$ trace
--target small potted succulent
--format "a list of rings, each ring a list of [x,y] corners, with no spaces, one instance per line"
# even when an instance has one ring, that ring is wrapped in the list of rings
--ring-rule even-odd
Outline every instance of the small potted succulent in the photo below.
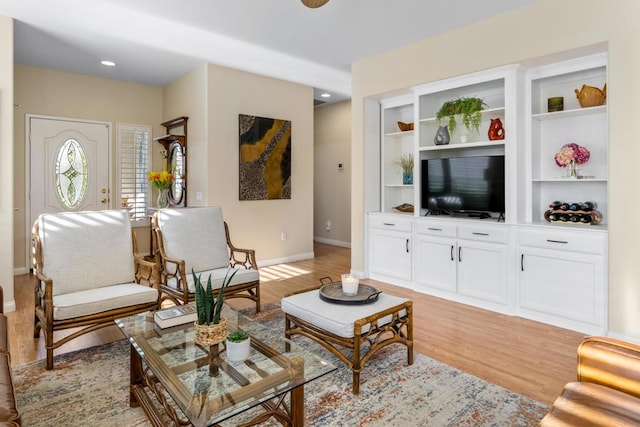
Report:
[[[228,334],[226,341],[226,346],[227,360],[231,362],[243,362],[248,358],[250,351],[250,337],[247,331],[240,330],[235,331],[235,332]]]
[[[192,269],[195,287],[195,296],[197,319],[195,322],[195,343],[202,345],[211,345],[218,344],[224,341],[227,334],[227,318],[221,317],[222,307],[224,299],[224,291],[238,270],[234,270],[229,276],[229,269],[227,272],[218,293],[218,297],[214,299],[211,279],[211,275],[209,275],[206,288],[202,285],[200,276],[196,276]]]

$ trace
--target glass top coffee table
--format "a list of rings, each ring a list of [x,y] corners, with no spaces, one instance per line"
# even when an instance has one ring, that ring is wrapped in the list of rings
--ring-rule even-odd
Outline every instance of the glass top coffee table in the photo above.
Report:
[[[194,343],[194,328],[193,323],[162,329],[155,324],[152,311],[119,319],[114,321],[128,338],[131,346],[130,391],[130,406],[142,406],[153,425],[166,425],[166,420],[177,425],[211,426],[252,408],[260,406],[262,410],[254,419],[256,423],[272,417],[284,424],[301,427],[304,422],[304,384],[335,370],[335,366],[285,338],[281,332],[274,331],[226,306],[222,315],[227,318],[229,333],[239,329],[249,332],[251,339],[251,350],[248,359],[243,362],[227,362],[224,345],[202,346]]]

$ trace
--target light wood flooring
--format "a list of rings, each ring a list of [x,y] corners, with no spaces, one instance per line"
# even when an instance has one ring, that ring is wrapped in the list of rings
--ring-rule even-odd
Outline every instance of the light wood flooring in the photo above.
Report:
[[[433,297],[377,281],[363,280],[384,292],[412,299],[414,303],[414,350],[418,352],[546,404],[551,404],[565,383],[575,379],[576,349],[584,335],[578,333],[523,319],[499,314]],[[322,244],[314,244],[315,258],[261,269],[261,294],[263,303],[278,302],[287,292],[319,285],[320,277],[329,276],[338,281],[341,273],[350,271],[350,249]],[[13,365],[45,358],[44,339],[33,339],[33,287],[35,282],[31,275],[15,276],[14,288],[17,310],[8,314],[11,355]],[[115,325],[73,340],[56,350],[58,354],[122,339],[121,333]],[[238,309],[253,306],[249,300],[235,299],[228,303]],[[366,367],[362,375],[366,376]]]

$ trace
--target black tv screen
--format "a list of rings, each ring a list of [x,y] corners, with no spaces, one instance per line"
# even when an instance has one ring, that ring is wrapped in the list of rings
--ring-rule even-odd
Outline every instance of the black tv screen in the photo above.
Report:
[[[421,160],[421,166],[421,207],[434,213],[461,212],[470,212],[505,213],[505,169],[503,154],[494,156],[456,157]]]

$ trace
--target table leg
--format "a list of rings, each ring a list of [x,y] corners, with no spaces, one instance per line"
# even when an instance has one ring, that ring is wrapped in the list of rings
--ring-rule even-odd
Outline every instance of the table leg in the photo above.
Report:
[[[304,384],[299,386],[292,389],[290,393],[291,397],[291,409],[292,427],[302,427],[304,424]]]
[[[140,406],[140,402],[136,397],[133,391],[136,386],[143,387],[143,376],[142,361],[140,356],[131,344],[130,346],[130,394],[129,401],[130,407],[136,407]]]

